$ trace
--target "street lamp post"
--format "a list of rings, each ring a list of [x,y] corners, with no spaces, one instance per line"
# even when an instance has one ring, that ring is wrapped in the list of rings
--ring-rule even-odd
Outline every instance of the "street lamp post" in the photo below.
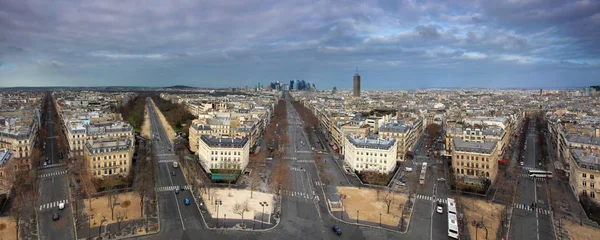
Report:
[[[266,201],[258,203],[261,205],[259,206],[262,206],[261,224],[261,229],[263,229],[264,221],[264,208],[269,205],[268,204]]]
[[[359,223],[359,210],[357,210],[357,217],[356,222]]]
[[[218,214],[219,208],[219,206],[222,205],[222,201],[220,200],[215,200],[215,208],[217,213],[216,226],[218,229],[218,218],[219,212]]]
[[[382,214],[380,212],[380,220],[379,225],[381,228],[381,218]]]
[[[224,214],[223,223],[223,227],[226,228],[226,225],[225,220],[226,218],[226,214]]]

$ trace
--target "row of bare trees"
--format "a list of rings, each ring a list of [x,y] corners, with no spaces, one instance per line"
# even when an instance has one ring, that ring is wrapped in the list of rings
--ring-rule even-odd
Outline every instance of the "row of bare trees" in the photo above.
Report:
[[[15,223],[17,235],[16,238],[19,239],[19,229],[23,220],[32,220],[36,219],[36,215],[39,208],[33,207],[38,205],[39,191],[39,180],[37,176],[37,167],[30,168],[29,165],[15,159],[7,163],[2,179],[3,188],[11,189],[9,198],[12,198],[12,204],[10,208],[10,216]],[[32,159],[39,159],[41,154],[38,148],[33,150]]]

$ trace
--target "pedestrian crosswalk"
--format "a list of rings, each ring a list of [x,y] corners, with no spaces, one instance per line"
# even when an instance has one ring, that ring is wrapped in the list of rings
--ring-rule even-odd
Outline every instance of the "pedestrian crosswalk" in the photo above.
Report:
[[[44,166],[39,167],[42,169],[48,168],[59,167],[67,165],[63,163],[58,163],[60,164],[51,164]]]
[[[164,187],[159,187],[155,188],[155,191],[158,192],[164,192],[173,191],[180,188],[180,186],[162,186]],[[183,189],[187,190],[191,189],[191,186],[189,185],[187,185],[183,187],[185,188]]]
[[[162,163],[171,163],[175,161],[173,160],[160,160],[157,162]]]
[[[296,151],[296,153],[312,153],[312,151]]]
[[[315,161],[313,160],[298,160],[295,162],[302,163],[312,163]]]
[[[417,196],[416,194],[417,199],[420,199],[430,201],[434,201],[434,198],[431,196],[422,195],[418,194]],[[446,198],[436,198],[435,200],[436,202],[439,201],[443,203],[446,203]]]
[[[324,186],[324,184],[318,181],[315,181],[315,185],[318,186]]]
[[[63,171],[49,173],[45,173],[38,176],[41,178],[48,177],[58,176],[59,175],[63,175],[67,173],[67,170],[63,170]]]
[[[546,182],[547,180],[547,178],[539,177],[531,177],[529,174],[523,173],[519,175],[522,178],[536,179],[539,182]]]
[[[305,170],[306,169],[294,167],[289,168],[293,171],[304,172]]]
[[[40,211],[44,209],[50,209],[48,208],[59,207],[57,206],[61,203],[68,204],[68,200],[59,200],[61,201],[57,201],[40,205],[39,208]]]
[[[529,205],[517,203],[514,203],[513,206],[515,208],[529,211],[533,211],[538,213],[540,214],[547,215],[551,214],[551,211],[546,209],[540,208],[531,208],[531,206]]]
[[[318,199],[318,196],[304,192],[299,192],[286,190],[282,190],[283,195],[304,199]]]

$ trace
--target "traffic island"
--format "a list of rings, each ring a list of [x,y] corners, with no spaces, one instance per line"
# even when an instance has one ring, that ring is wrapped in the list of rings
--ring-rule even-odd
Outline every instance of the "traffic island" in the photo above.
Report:
[[[0,217],[0,239],[5,240],[16,240],[16,229],[15,222],[11,219],[8,217]]]
[[[496,239],[498,228],[500,224],[500,220],[503,207],[502,205],[482,200],[463,197],[460,200],[468,222],[464,223],[468,228],[470,239]]]
[[[205,192],[201,195],[203,201],[200,207],[208,227],[213,228],[222,228],[251,230],[271,229],[276,223],[273,212],[274,200],[273,194],[255,191],[251,194],[251,190],[241,189],[217,189],[213,188]]]
[[[141,207],[139,203],[140,201],[139,197],[134,193],[127,193],[115,194],[116,199],[116,203],[114,207],[114,217],[109,206],[109,197],[105,196],[93,198],[91,202],[91,211],[90,208],[90,202],[88,199],[84,199],[84,204],[90,218],[90,227],[97,227],[101,223],[105,224],[120,223],[131,220],[141,218],[140,209]]]
[[[331,212],[335,217],[345,222],[362,224],[372,226],[384,228],[399,231],[402,219],[404,206],[408,198],[406,194],[387,191],[382,190],[378,191],[374,189],[350,187],[341,187],[336,187],[341,201],[343,211]],[[409,218],[403,220],[407,222],[411,220]],[[339,204],[336,208],[339,209]]]

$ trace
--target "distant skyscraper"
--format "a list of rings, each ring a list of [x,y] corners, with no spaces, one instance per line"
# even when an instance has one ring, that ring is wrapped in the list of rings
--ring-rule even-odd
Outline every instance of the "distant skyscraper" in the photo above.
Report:
[[[332,94],[335,94],[337,91],[337,89],[335,85],[332,87]]]
[[[353,96],[356,97],[360,97],[360,75],[358,74],[358,70],[356,70],[356,73],[353,78]]]

